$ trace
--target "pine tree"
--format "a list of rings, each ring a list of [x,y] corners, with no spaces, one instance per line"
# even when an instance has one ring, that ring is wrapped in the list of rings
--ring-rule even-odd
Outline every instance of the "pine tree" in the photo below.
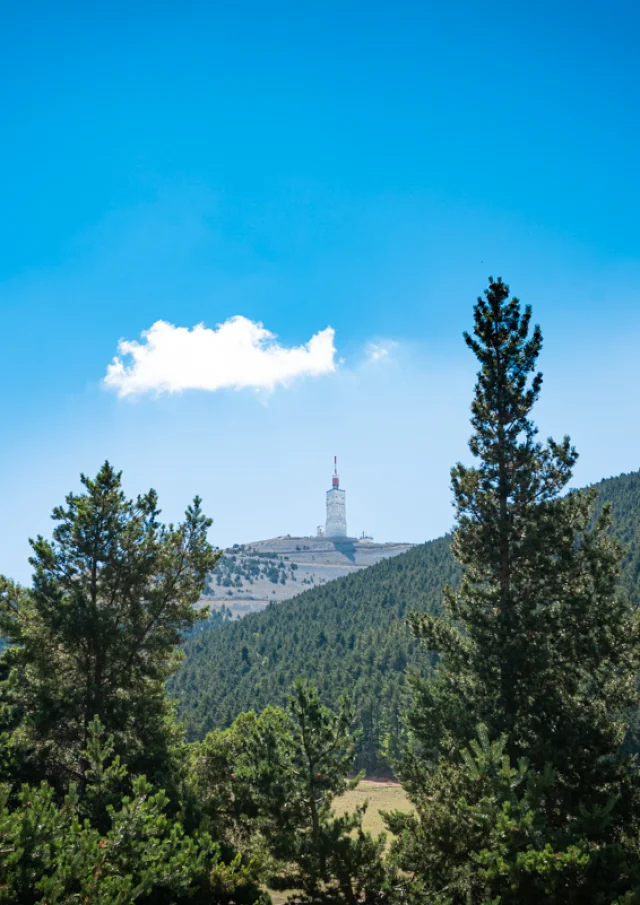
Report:
[[[14,726],[10,745],[19,749],[23,772],[27,761],[63,783],[81,781],[86,767],[81,753],[87,748],[90,722],[97,717],[115,740],[117,749],[134,768],[152,774],[162,766],[153,759],[167,745],[171,731],[164,683],[179,661],[177,646],[183,635],[202,615],[195,607],[217,557],[206,537],[211,522],[202,513],[198,497],[188,508],[183,524],[163,526],[158,519],[157,494],[152,490],[134,500],[126,499],[119,474],[106,462],[94,480],[82,476],[85,493],[67,495],[66,504],[53,510],[54,528],[52,542],[40,536],[32,543],[33,586],[23,590],[4,579],[0,588],[0,630],[10,644],[0,657],[0,693],[6,725]]]
[[[354,905],[384,901],[386,877],[382,862],[384,838],[375,840],[361,828],[365,807],[336,818],[331,808],[335,799],[357,786],[362,774],[350,780],[346,777],[354,764],[358,734],[353,732],[354,710],[345,697],[336,712],[321,705],[315,685],[298,680],[294,685],[289,710],[292,718],[291,787],[291,803],[300,820],[293,841],[287,887],[304,890],[300,902]]]
[[[338,817],[332,812],[335,799],[357,786],[360,777],[347,778],[354,762],[358,735],[353,729],[353,709],[344,698],[336,712],[322,705],[314,685],[299,680],[294,684],[288,711],[267,707],[258,718],[254,713],[240,715],[228,730],[212,732],[195,750],[194,773],[196,794],[216,837],[238,845],[269,870],[271,888],[294,890],[292,902],[339,905],[358,905],[385,901],[387,878],[383,862],[384,837],[375,839],[361,827],[366,806]]]
[[[607,534],[611,519],[608,507],[592,522],[594,495],[591,491],[563,494],[578,456],[570,441],[540,443],[530,414],[543,384],[535,365],[543,342],[539,326],[531,327],[531,308],[522,308],[502,280],[496,280],[476,304],[474,336],[464,338],[481,363],[472,408],[470,451],[480,460],[475,468],[457,464],[451,474],[458,521],[453,536],[453,552],[464,569],[458,589],[444,591],[448,619],[425,615],[412,617],[413,629],[429,648],[443,654],[434,682],[427,683],[413,722],[426,745],[438,750],[450,739],[467,744],[478,722],[486,723],[493,738],[506,734],[508,754],[515,760],[524,754],[539,770],[550,764],[577,791],[604,775],[625,734],[627,712],[635,702],[640,649],[638,619],[617,588],[622,550]]]
[[[89,725],[89,746],[85,754],[88,767],[83,794],[73,784],[60,802],[53,788],[46,783],[14,790],[0,784],[0,901],[17,905],[68,905],[73,902],[89,902],[104,905],[123,905],[135,902],[141,905],[211,905],[267,905],[269,899],[256,882],[255,871],[238,857],[225,862],[219,845],[204,831],[187,833],[181,819],[170,814],[167,794],[155,788],[143,777],[128,777],[129,795],[120,793],[127,771],[113,754],[113,738],[106,738],[98,719]]]
[[[427,872],[439,842],[424,829],[433,823],[433,804],[447,786],[446,772],[475,737],[477,724],[485,724],[488,740],[500,742],[510,763],[549,779],[545,795],[525,805],[545,809],[541,819],[551,851],[561,860],[574,843],[589,854],[579,884],[592,886],[592,897],[574,888],[569,899],[540,893],[539,902],[597,902],[595,880],[618,893],[631,885],[638,827],[638,783],[631,763],[619,754],[629,714],[636,701],[640,651],[639,621],[617,587],[622,551],[608,534],[611,517],[607,506],[595,517],[593,492],[565,492],[578,455],[569,441],[540,443],[530,414],[543,384],[535,365],[543,342],[539,326],[531,327],[531,308],[523,309],[501,280],[491,281],[485,296],[476,303],[474,335],[464,339],[481,363],[472,406],[470,452],[479,460],[475,468],[458,464],[451,473],[458,520],[451,547],[463,570],[458,589],[445,588],[445,617],[415,614],[410,621],[416,635],[441,658],[431,679],[413,680],[414,698],[409,720],[414,739],[402,769],[420,816],[414,830],[423,840],[421,851],[399,843],[400,867]],[[482,870],[479,847],[461,855],[469,878]],[[489,901],[489,888],[478,898],[452,894],[442,902]],[[491,851],[490,819],[484,826],[484,847]],[[480,793],[468,786],[465,801]],[[445,850],[446,876],[453,876]],[[491,894],[505,897],[498,883]]]

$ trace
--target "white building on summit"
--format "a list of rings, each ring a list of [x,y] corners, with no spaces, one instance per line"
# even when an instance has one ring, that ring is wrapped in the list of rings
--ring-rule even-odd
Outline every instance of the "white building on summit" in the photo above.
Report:
[[[344,490],[340,488],[337,470],[337,457],[334,457],[334,472],[331,489],[327,491],[326,498],[326,523],[324,533],[326,537],[347,537],[346,509],[346,494]]]

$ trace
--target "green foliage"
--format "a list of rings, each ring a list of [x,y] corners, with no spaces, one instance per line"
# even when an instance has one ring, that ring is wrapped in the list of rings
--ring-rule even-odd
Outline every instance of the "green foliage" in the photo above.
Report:
[[[334,799],[356,786],[359,778],[346,779],[355,757],[356,737],[352,729],[353,710],[344,699],[336,713],[320,704],[316,688],[299,680],[294,686],[287,712],[269,707],[258,717],[252,713],[241,715],[228,730],[214,732],[194,748],[195,789],[210,826],[225,841],[242,847],[270,876],[270,885],[282,889],[294,889],[299,901],[361,903],[382,895],[387,877],[382,862],[383,838],[375,840],[361,828],[364,809],[336,818],[331,810]]]
[[[530,414],[543,380],[534,370],[542,339],[538,326],[530,332],[530,315],[500,280],[492,283],[475,308],[475,338],[465,337],[481,364],[472,411],[471,453],[480,461],[474,469],[458,464],[451,473],[458,518],[451,549],[464,569],[458,587],[445,589],[445,615],[415,614],[410,621],[414,632],[440,660],[428,680],[414,680],[414,698],[408,721],[414,735],[401,767],[418,814],[407,823],[395,848],[400,869],[417,871],[408,898],[438,889],[441,903],[528,902],[611,902],[640,884],[637,850],[640,839],[640,784],[634,761],[620,753],[630,712],[636,704],[640,651],[639,617],[617,588],[623,551],[610,534],[611,516],[607,505],[594,514],[595,491],[562,494],[577,456],[566,437],[562,443],[539,444]],[[471,741],[477,722],[483,723],[480,745]],[[463,748],[462,770],[454,752]]]
[[[293,885],[300,890],[291,900],[302,904],[349,905],[371,905],[388,901],[390,888],[389,875],[383,859],[385,839],[383,835],[376,839],[362,829],[362,820],[366,809],[362,806],[352,813],[338,817],[330,816],[320,823],[317,840],[300,837],[296,859],[297,870],[286,879],[289,888]]]
[[[508,753],[514,758],[526,755],[537,770],[552,764],[567,789],[595,791],[600,782],[611,783],[615,772],[610,761],[624,738],[627,714],[637,701],[637,675],[640,662],[640,621],[617,588],[622,553],[619,544],[609,536],[610,514],[607,505],[593,521],[595,492],[574,492],[561,497],[577,455],[568,442],[539,444],[530,414],[543,380],[534,370],[542,339],[538,326],[529,337],[530,309],[522,314],[517,299],[508,300],[508,288],[499,281],[490,285],[486,299],[476,305],[476,339],[466,338],[481,364],[472,411],[471,451],[479,460],[477,467],[455,466],[452,476],[458,519],[452,550],[464,569],[458,588],[445,590],[445,617],[420,614],[412,618],[412,628],[428,649],[442,654],[433,681],[419,683],[413,727],[427,748],[437,751],[450,740],[466,744],[477,722],[485,722],[494,738],[506,733]]]
[[[277,859],[286,857],[290,836],[296,823],[290,803],[291,779],[287,767],[290,761],[291,745],[291,725],[287,714],[275,708],[267,708],[258,718],[254,712],[241,714],[228,729],[211,732],[201,743],[194,743],[192,747],[191,780],[195,795],[209,831],[229,846],[238,847],[263,863],[267,870],[273,863],[272,857]]]
[[[210,608],[208,612],[205,609],[202,614],[203,617],[189,628],[184,631],[184,638],[193,637],[206,631],[217,628],[233,619],[233,615],[230,609],[224,605],[219,608]]]
[[[130,795],[117,792],[127,775],[117,758],[112,760],[113,738],[102,744],[102,728],[97,720],[90,727],[90,744],[85,754],[87,765],[87,783],[82,791],[73,785],[59,804],[53,788],[44,782],[37,787],[23,786],[15,796],[6,785],[0,788],[0,901],[20,905],[68,905],[79,901],[107,905],[128,905],[133,902],[149,905],[222,902],[247,903],[263,900],[251,873],[238,859],[229,864],[222,863],[220,848],[207,833],[187,834],[180,820],[167,815],[168,797],[141,777],[132,778]]]
[[[597,496],[594,517],[599,515],[605,505],[610,505],[613,519],[612,535],[621,545],[624,552],[619,586],[627,598],[636,606],[640,605],[640,533],[638,527],[640,508],[640,472],[628,473],[615,478],[602,481],[594,486]]]
[[[158,522],[157,498],[153,491],[131,502],[123,495],[119,475],[106,463],[94,481],[83,477],[86,493],[67,496],[67,505],[54,510],[56,525],[51,543],[40,537],[33,543],[34,587],[25,590],[2,578],[0,585],[0,627],[8,642],[0,658],[0,768],[4,781],[0,802],[0,902],[68,905],[80,901],[112,905],[139,902],[149,905],[216,902],[243,905],[268,899],[258,886],[256,868],[248,859],[196,827],[201,818],[186,768],[189,753],[165,695],[165,680],[179,660],[178,643],[201,615],[196,606],[216,557],[205,535],[211,522],[202,515],[198,498],[188,509],[183,525],[165,527]]]
[[[177,647],[184,633],[201,616],[195,607],[216,557],[205,536],[211,522],[203,516],[197,497],[187,510],[184,522],[176,527],[160,525],[155,490],[131,501],[123,494],[120,475],[106,462],[94,480],[82,476],[85,493],[68,495],[65,507],[57,507],[52,514],[56,525],[51,542],[39,536],[32,544],[33,587],[27,591],[4,580],[0,589],[0,630],[9,643],[0,657],[0,699],[6,727],[15,726],[10,742],[33,767],[32,777],[49,776],[57,782],[82,781],[86,767],[80,753],[87,748],[90,721],[97,716],[115,740],[116,747],[136,770],[158,771],[155,754],[172,743],[163,683],[179,662]]]
[[[523,758],[515,767],[505,752],[505,739],[490,742],[486,727],[480,727],[477,739],[449,760],[442,759],[426,778],[417,815],[387,814],[387,821],[397,835],[391,854],[404,871],[416,874],[402,886],[402,900],[413,903],[427,900],[442,905],[471,905],[498,901],[502,905],[538,905],[542,903],[588,905],[611,902],[632,884],[640,882],[640,872],[632,840],[603,839],[611,823],[615,800],[583,810],[572,822],[557,823],[549,815],[548,801],[556,798],[554,773],[548,768],[541,774],[532,770]],[[596,826],[602,839],[597,845],[590,839]]]
[[[292,774],[298,780],[296,797],[306,825],[310,826],[312,839],[316,837],[320,823],[329,813],[332,800],[357,784],[358,779],[348,781],[346,777],[353,766],[355,755],[355,736],[352,730],[354,712],[347,699],[343,698],[337,713],[322,705],[315,685],[296,680],[290,702],[290,711],[292,722]]]

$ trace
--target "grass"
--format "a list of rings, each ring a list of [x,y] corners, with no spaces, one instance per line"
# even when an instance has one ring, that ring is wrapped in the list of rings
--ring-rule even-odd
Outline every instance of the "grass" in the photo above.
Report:
[[[369,805],[363,821],[363,828],[376,836],[385,829],[379,811],[401,810],[408,812],[412,810],[412,806],[402,788],[397,782],[385,781],[362,780],[356,789],[347,793],[333,803],[336,814],[340,815],[348,811],[353,811],[356,806],[361,804],[368,799]]]

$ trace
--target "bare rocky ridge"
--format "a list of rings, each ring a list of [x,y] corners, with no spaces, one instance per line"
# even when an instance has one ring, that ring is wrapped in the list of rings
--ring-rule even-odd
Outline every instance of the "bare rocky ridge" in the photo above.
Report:
[[[377,543],[367,539],[314,537],[293,537],[289,535],[228,548],[209,579],[204,601],[214,609],[228,607],[235,617],[263,609],[270,603],[288,599],[310,588],[355,572],[406,551],[414,545],[407,543]]]

